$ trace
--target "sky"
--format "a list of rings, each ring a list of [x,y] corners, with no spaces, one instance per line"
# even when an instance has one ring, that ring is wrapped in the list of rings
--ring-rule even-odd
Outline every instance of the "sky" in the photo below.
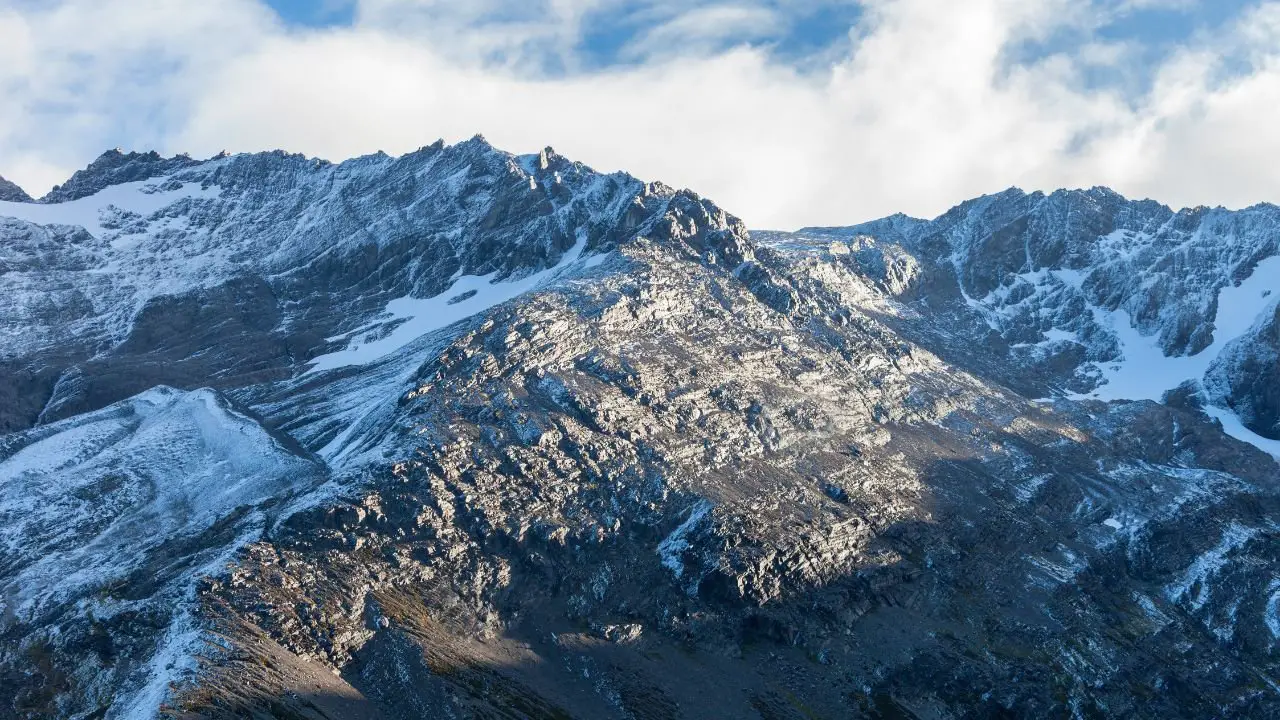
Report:
[[[436,141],[457,142],[479,133],[502,150],[528,154],[547,146],[593,167],[691,188],[758,229],[850,224],[898,212],[932,218],[962,200],[1014,186],[1035,190],[1106,185],[1132,197],[1150,197],[1175,207],[1280,202],[1280,0],[217,0],[0,0],[0,174],[39,196],[110,147],[207,156],[278,148],[336,161],[380,150],[397,155]]]

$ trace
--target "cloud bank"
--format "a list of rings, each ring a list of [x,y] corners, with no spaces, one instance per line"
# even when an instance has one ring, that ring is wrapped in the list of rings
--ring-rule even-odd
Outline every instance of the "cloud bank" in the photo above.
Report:
[[[1017,185],[1031,190],[1099,185],[1177,205],[1280,202],[1280,1],[1253,3],[1221,27],[1189,37],[1154,58],[1141,38],[1108,39],[1098,30],[1119,15],[1162,1],[1076,0],[865,0],[857,24],[821,54],[799,60],[786,57],[773,45],[798,8],[839,0],[697,4],[652,0],[474,0],[360,0],[350,25],[322,28],[290,26],[257,0],[192,3],[182,0],[0,1],[0,173],[38,195],[110,146],[196,155],[281,148],[336,160],[376,151],[403,153],[442,137],[451,143],[482,132],[496,147],[528,153],[547,145],[601,170],[618,170],[695,189],[758,228],[790,228],[810,224],[848,224],[900,211],[929,217],[968,197]],[[607,64],[591,63],[584,39],[604,19],[639,29]]]

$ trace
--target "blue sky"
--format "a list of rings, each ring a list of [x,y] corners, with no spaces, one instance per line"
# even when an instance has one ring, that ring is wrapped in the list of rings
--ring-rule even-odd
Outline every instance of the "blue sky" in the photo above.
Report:
[[[0,173],[39,195],[109,147],[195,154],[283,149],[336,160],[377,151],[404,153],[440,138],[455,143],[480,132],[500,148],[523,154],[548,146],[594,167],[694,189],[757,227],[846,224],[898,212],[930,217],[967,198],[1013,186],[1039,190],[1099,185],[1174,205],[1241,205],[1280,200],[1280,164],[1260,161],[1280,156],[1280,0],[218,0],[0,0]]]
[[[344,0],[270,0],[267,4],[286,22],[292,25],[311,27],[329,27],[350,24],[354,18],[355,3]]]
[[[1200,33],[1210,31],[1239,16],[1243,10],[1253,4],[1247,0],[1194,0],[1187,2],[1175,0],[1171,2],[1122,3],[1115,6],[1109,21],[1092,30],[1091,34],[1073,33],[1031,46],[1028,51],[1034,56],[1098,38],[1142,43],[1151,55],[1159,56]],[[724,43],[751,42],[767,45],[775,52],[792,60],[827,53],[833,46],[847,43],[850,29],[856,27],[864,8],[857,2],[783,2],[760,3],[782,10],[787,22],[765,37],[726,38]],[[594,68],[634,61],[620,56],[619,51],[652,27],[654,20],[638,16],[636,3],[623,3],[591,14],[578,48]],[[264,0],[286,24],[303,28],[338,28],[355,24],[357,0]],[[695,2],[682,3],[687,7],[739,5],[746,6],[754,3]]]
[[[766,33],[730,34],[717,40],[716,46],[721,48],[746,43],[767,47],[780,58],[800,62],[825,56],[834,49],[848,43],[850,30],[855,27],[863,11],[860,3],[848,0],[786,2],[779,0],[751,3],[704,2],[678,2],[679,11],[701,8],[749,7],[758,6],[776,10],[784,21]],[[625,50],[671,14],[672,5],[655,10],[654,3],[641,0],[623,0],[588,13],[580,35],[575,40],[572,47],[579,62],[577,70],[594,70],[636,63],[640,60]],[[297,28],[332,29],[354,26],[359,18],[356,0],[264,0],[286,24]],[[493,13],[484,19],[483,24],[495,24],[518,19],[539,3],[530,1],[524,10]],[[554,65],[548,69],[554,72],[567,72],[563,66]]]

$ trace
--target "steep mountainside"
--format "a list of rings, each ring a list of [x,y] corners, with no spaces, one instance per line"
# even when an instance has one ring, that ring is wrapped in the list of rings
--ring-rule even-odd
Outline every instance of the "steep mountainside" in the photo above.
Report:
[[[981,198],[930,222],[898,216],[864,226],[750,236],[738,220],[691,192],[596,172],[553,154],[508,156],[479,139],[395,158],[377,155],[336,165],[277,153],[196,160],[110,152],[42,200],[0,203],[0,437],[0,716],[100,718],[193,717],[381,718],[1258,717],[1280,714],[1280,468],[1264,440],[1274,429],[1277,322],[1273,297],[1280,211],[1173,211],[1101,191]],[[1138,360],[1163,369],[1158,382],[1135,374]]]
[[[1275,389],[1277,349],[1274,318],[1280,293],[1280,207],[1261,205],[1235,212],[1201,207],[1176,212],[1151,201],[1129,201],[1103,187],[1086,191],[1061,191],[1048,195],[1013,190],[967,202],[931,222],[897,216],[849,228],[815,228],[770,237],[790,248],[822,246],[834,240],[875,247],[886,244],[910,256],[924,278],[916,305],[933,317],[964,324],[965,330],[953,344],[935,332],[934,342],[962,346],[988,329],[983,361],[993,368],[1007,367],[1017,386],[1045,395],[1082,395],[1104,399],[1160,399],[1185,382],[1209,405],[1237,414],[1248,430],[1267,439],[1280,439],[1280,399]]]
[[[0,201],[21,202],[32,202],[32,200],[22,188],[0,176]]]

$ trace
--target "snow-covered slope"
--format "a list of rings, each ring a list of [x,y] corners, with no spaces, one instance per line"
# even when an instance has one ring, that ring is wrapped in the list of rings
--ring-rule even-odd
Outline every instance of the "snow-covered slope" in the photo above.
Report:
[[[336,165],[281,153],[218,157],[205,162],[109,153],[40,203],[0,202],[0,291],[8,300],[0,310],[0,395],[14,398],[0,413],[0,430],[15,430],[104,406],[161,382],[185,388],[210,384],[225,389],[291,377],[306,368],[330,369],[384,355],[428,331],[450,324],[531,289],[578,261],[598,255],[654,212],[638,199],[646,193],[672,193],[622,175],[600,175],[548,152],[523,158],[500,153],[478,138],[449,148],[438,144],[397,159],[378,154]]]
[[[198,535],[239,508],[275,501],[315,485],[323,476],[319,465],[286,448],[253,421],[233,411],[211,390],[184,392],[157,387],[115,406],[23,433],[6,436],[0,444],[0,541],[6,546],[4,612],[28,619],[89,587],[98,588],[122,578],[146,561],[149,551],[160,543]]]
[[[0,438],[0,545],[5,549],[0,564],[0,635],[16,627],[41,628],[18,647],[5,647],[0,654],[23,653],[52,635],[69,640],[101,633],[101,623],[134,622],[128,645],[108,654],[89,652],[82,658],[82,681],[102,692],[138,691],[149,685],[167,692],[165,678],[177,678],[164,667],[175,662],[191,668],[187,657],[200,648],[200,636],[189,620],[197,577],[221,571],[238,548],[261,537],[276,509],[322,486],[328,476],[325,467],[236,410],[212,390],[181,391],[159,387],[98,411]]]

